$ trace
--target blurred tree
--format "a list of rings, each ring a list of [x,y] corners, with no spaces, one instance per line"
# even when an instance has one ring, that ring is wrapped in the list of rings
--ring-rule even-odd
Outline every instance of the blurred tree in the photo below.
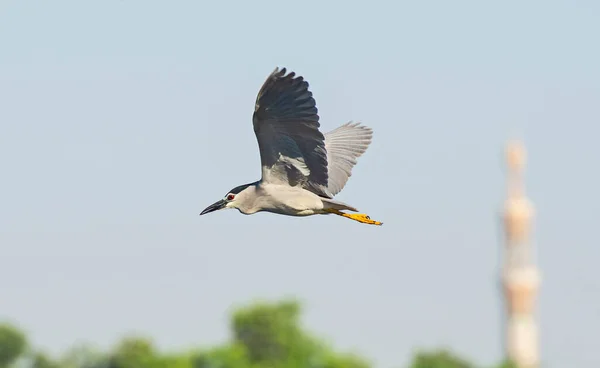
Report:
[[[326,358],[322,367],[325,368],[369,368],[370,366],[369,362],[358,356],[351,354],[329,354]]]
[[[13,325],[8,324],[0,325],[0,368],[8,368],[20,357],[24,354],[27,348],[27,340],[25,334]]]
[[[69,349],[60,360],[60,368],[104,368],[108,366],[108,357],[102,352],[97,350],[86,344],[77,344]]]
[[[299,350],[310,349],[309,342],[300,329],[298,320],[300,312],[300,305],[294,301],[285,301],[277,304],[257,303],[246,308],[237,310],[233,315],[232,326],[235,341],[246,347],[249,360],[253,362],[262,363],[274,362],[297,354]]]
[[[57,362],[53,360],[45,354],[41,352],[38,352],[33,355],[32,362],[31,364],[32,368],[62,368],[60,364],[60,363]]]
[[[257,303],[235,310],[230,321],[232,341],[206,350],[166,354],[157,350],[151,340],[134,336],[124,338],[107,353],[97,351],[86,345],[78,345],[70,350],[59,360],[55,360],[40,352],[28,353],[26,336],[14,326],[0,324],[0,368],[204,368],[370,368],[372,364],[358,356],[337,352],[323,341],[313,336],[302,328],[300,321],[301,309],[299,303],[293,299],[276,303]],[[447,350],[418,351],[409,368],[475,368],[473,364]],[[495,368],[517,368],[512,363],[504,362]]]
[[[192,354],[182,353],[184,354],[162,354],[156,350],[152,341],[139,337],[129,337],[122,340],[109,357],[106,364],[94,368],[193,368],[193,358]]]
[[[280,368],[319,368],[326,367],[326,364],[334,364],[337,358],[325,344],[309,334],[302,329],[299,320],[301,310],[299,302],[293,300],[288,300],[277,303],[257,303],[235,311],[231,323],[235,343],[245,346],[248,362],[259,367]],[[355,365],[362,368],[361,361]],[[353,359],[345,357],[347,363]]]
[[[194,368],[194,355],[187,353],[183,354],[175,354],[161,355],[156,362],[156,366],[164,368]]]
[[[474,365],[446,350],[437,350],[439,351],[425,352],[420,352],[416,354],[410,367],[413,368],[474,368]]]
[[[246,347],[244,345],[235,343],[211,349],[200,353],[193,359],[192,368],[251,368],[252,366],[248,358]]]
[[[159,368],[161,365],[154,348],[152,341],[141,337],[127,337],[122,340],[110,356],[107,368]]]

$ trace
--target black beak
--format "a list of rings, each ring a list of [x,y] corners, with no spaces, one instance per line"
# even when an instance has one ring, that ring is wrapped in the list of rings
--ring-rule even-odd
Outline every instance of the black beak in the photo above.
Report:
[[[202,215],[215,211],[219,210],[224,208],[227,202],[226,201],[222,199],[209,206],[200,213],[200,215]]]

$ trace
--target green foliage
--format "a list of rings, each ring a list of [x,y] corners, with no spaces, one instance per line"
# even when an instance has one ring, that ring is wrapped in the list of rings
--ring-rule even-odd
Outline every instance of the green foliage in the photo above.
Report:
[[[155,351],[152,342],[146,339],[138,337],[126,337],[115,348],[109,359],[107,368],[158,368],[158,364]]]
[[[325,358],[322,368],[368,368],[371,366],[368,361],[361,357],[350,354],[328,354]]]
[[[257,303],[247,308],[239,310],[233,315],[232,327],[235,342],[242,345],[246,348],[247,356],[250,363],[272,367],[282,366],[282,362],[286,362],[285,368],[293,366],[304,367],[310,366],[311,362],[320,361],[325,352],[319,342],[300,328],[299,318],[301,310],[299,303],[292,301],[287,301],[276,304]]]
[[[200,353],[193,360],[192,368],[252,368],[252,365],[249,360],[246,346],[236,343],[226,345],[214,348]]]
[[[61,368],[61,364],[53,360],[45,354],[41,352],[38,352],[34,354],[31,365],[32,365],[32,368]]]
[[[225,344],[197,351],[164,353],[158,350],[152,341],[144,337],[132,336],[124,338],[108,352],[102,352],[85,345],[79,345],[71,349],[61,359],[54,359],[41,352],[28,352],[26,336],[14,326],[0,325],[0,368],[17,368],[12,366],[18,359],[23,358],[26,362],[18,367],[31,368],[370,368],[371,364],[364,358],[351,354],[337,352],[330,346],[303,329],[300,322],[301,306],[297,301],[290,300],[277,303],[257,303],[235,310],[230,323],[232,339]],[[474,365],[446,350],[420,352],[416,354],[409,368],[475,368]],[[496,368],[517,368],[508,362],[504,362]]]
[[[434,352],[423,352],[417,353],[410,368],[475,368],[472,364],[446,350],[441,350]]]
[[[22,356],[27,348],[27,340],[25,334],[14,326],[7,324],[0,325],[0,368],[9,368],[18,358]]]
[[[73,347],[65,353],[60,362],[60,368],[106,368],[108,365],[108,357],[102,352],[96,350],[89,346],[80,344]]]

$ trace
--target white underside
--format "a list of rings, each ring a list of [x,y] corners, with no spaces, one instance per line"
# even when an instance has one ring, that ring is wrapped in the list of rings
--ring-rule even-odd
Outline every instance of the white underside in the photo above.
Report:
[[[262,211],[292,216],[308,216],[318,214],[326,214],[328,209],[347,210],[356,211],[356,209],[343,203],[322,197],[300,187],[291,187],[287,185],[266,183],[260,182],[255,188],[255,193],[253,193],[253,202],[243,207],[238,208],[243,214],[251,214]]]

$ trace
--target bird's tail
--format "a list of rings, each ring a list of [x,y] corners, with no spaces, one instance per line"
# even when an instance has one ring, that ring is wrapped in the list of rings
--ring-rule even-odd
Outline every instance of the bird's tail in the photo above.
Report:
[[[347,210],[355,212],[359,212],[358,211],[357,209],[342,202],[331,199],[320,197],[321,201],[322,201],[324,206],[324,210],[330,209],[339,210]]]

